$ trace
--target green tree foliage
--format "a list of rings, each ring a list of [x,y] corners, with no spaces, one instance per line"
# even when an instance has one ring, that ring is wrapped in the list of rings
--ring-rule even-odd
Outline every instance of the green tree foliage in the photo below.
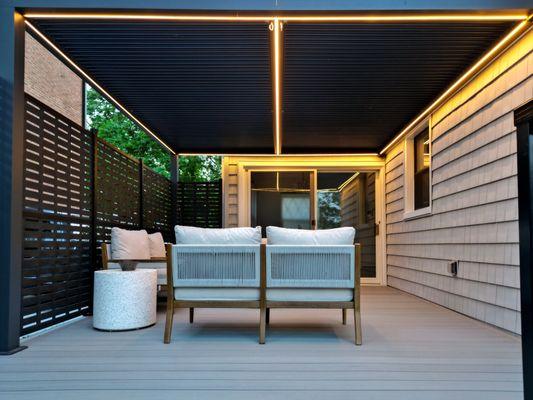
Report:
[[[341,222],[341,217],[340,213],[341,209],[340,204],[340,193],[336,191],[332,192],[328,191],[319,191],[318,194],[318,229],[327,229],[339,227]]]
[[[167,177],[170,177],[170,156],[161,145],[147,134],[95,90],[87,86],[86,111],[87,128],[96,129],[99,137],[128,154],[138,159],[142,159],[145,164],[157,172]],[[215,156],[183,156],[179,158],[180,180],[185,181],[209,181],[221,179],[221,157]]]

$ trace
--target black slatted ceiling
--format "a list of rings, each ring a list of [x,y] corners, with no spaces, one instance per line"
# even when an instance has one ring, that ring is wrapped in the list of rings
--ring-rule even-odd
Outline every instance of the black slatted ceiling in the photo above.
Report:
[[[34,20],[38,27],[125,106],[178,152],[251,153],[273,153],[272,98],[270,35],[267,23],[199,23],[195,22],[63,20]],[[282,153],[338,153],[378,151],[413,118],[430,103],[512,27],[512,22],[485,22],[479,23],[331,24],[286,22],[283,27],[283,94]]]
[[[211,23],[207,24],[172,22],[38,20],[35,24],[98,82],[142,121],[178,152],[216,152],[271,153],[273,149],[270,43],[268,23]]]
[[[303,24],[289,23],[284,26],[283,153],[355,152],[379,150],[413,118],[419,113],[510,28],[510,23],[485,23],[393,24]]]

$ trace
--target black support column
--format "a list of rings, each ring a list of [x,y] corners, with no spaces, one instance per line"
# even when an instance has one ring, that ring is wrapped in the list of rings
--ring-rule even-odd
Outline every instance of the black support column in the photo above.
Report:
[[[532,234],[533,224],[533,100],[515,111],[515,124],[517,128],[517,145],[519,216],[520,264],[521,312],[522,346],[524,395],[525,399],[533,398],[533,264],[533,238]]]
[[[25,30],[23,17],[13,7],[1,5],[0,10],[0,174],[0,334],[0,355],[9,355],[21,350],[19,338],[20,334],[22,242],[23,161],[24,127],[24,40]]]
[[[171,165],[170,169],[171,173],[171,208],[172,206],[171,215],[171,220],[172,230],[174,227],[178,222],[178,206],[177,199],[178,193],[179,171],[179,155],[175,154],[170,154],[171,161]]]

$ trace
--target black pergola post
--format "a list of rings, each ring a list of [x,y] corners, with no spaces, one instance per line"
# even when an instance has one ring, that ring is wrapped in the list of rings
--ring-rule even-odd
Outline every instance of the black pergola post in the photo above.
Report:
[[[174,227],[178,222],[178,208],[177,199],[178,193],[179,171],[179,155],[175,154],[170,154],[171,162],[171,169],[170,167],[171,175],[171,221],[172,233],[174,228]]]
[[[533,398],[533,273],[533,238],[532,234],[533,224],[533,100],[529,102],[515,111],[515,124],[517,128],[517,152],[519,220],[520,260],[521,315],[522,344],[524,399]]]
[[[0,6],[0,13],[0,91],[0,256],[0,355],[12,354],[23,349],[20,345],[21,278],[23,234],[22,229],[23,175],[24,112],[24,41],[25,29],[23,17],[12,6]]]

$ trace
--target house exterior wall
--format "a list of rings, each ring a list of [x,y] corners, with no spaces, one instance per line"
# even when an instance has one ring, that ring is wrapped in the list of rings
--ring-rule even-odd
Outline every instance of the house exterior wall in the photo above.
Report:
[[[513,121],[513,110],[533,97],[533,31],[530,31],[436,111],[431,115],[432,143],[432,209],[430,215],[410,220],[404,220],[404,141],[399,142],[386,156],[385,188],[387,275],[389,285],[421,297],[472,317],[520,334],[519,252],[516,149],[516,131]],[[453,260],[459,260],[458,277],[450,275],[448,263]]]
[[[83,99],[82,80],[64,64],[51,53],[34,38],[30,34],[26,33],[25,52],[25,92],[31,95],[76,123],[81,125],[82,121],[83,105]]]

